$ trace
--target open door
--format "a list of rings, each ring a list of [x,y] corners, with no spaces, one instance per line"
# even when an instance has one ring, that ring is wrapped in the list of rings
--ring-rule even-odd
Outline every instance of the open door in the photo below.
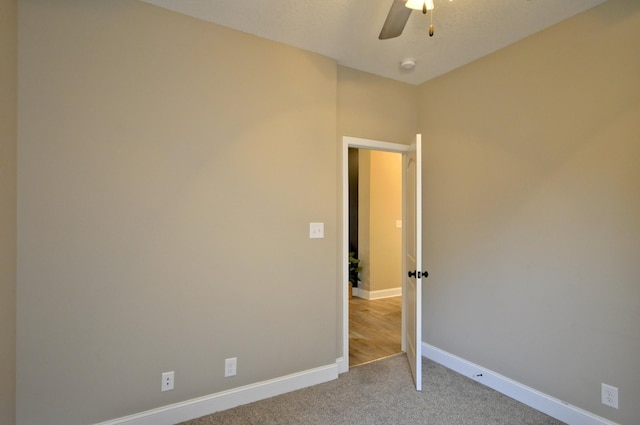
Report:
[[[416,135],[416,144],[410,145],[400,144],[343,136],[343,157],[343,179],[342,202],[343,208],[342,249],[343,255],[342,280],[343,290],[341,300],[339,305],[342,309],[342,336],[343,356],[338,362],[339,374],[349,371],[349,335],[348,262],[347,255],[349,251],[348,242],[348,147],[403,153],[403,273],[402,277],[403,295],[402,320],[402,351],[407,353],[418,391],[422,388],[421,376],[421,347],[422,295],[420,278],[427,276],[421,270],[421,227],[421,135]]]
[[[426,278],[428,274],[422,271],[422,228],[421,151],[421,135],[417,134],[415,142],[404,156],[404,204],[403,208],[404,222],[403,229],[404,259],[403,310],[404,321],[403,326],[403,345],[407,355],[417,390],[422,391],[422,356],[421,352],[422,296],[421,278]]]

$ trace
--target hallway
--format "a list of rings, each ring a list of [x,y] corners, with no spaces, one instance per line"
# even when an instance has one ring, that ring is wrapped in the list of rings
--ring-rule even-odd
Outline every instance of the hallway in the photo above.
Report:
[[[351,367],[377,360],[401,352],[401,330],[402,296],[374,300],[368,300],[354,296],[349,302],[349,366]]]

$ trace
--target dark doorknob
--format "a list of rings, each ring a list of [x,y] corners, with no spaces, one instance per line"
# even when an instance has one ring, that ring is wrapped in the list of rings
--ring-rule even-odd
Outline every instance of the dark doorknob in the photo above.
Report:
[[[428,273],[427,271],[409,271],[408,274],[409,277],[413,277],[418,279],[423,278],[427,278],[429,274]]]

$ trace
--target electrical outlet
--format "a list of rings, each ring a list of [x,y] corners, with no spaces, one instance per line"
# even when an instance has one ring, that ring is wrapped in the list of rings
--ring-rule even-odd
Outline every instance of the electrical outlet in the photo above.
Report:
[[[227,377],[235,376],[237,372],[237,359],[238,358],[234,357],[233,358],[229,358],[225,359],[225,372],[224,376]]]
[[[601,386],[601,398],[602,404],[618,409],[618,388],[602,383]]]
[[[174,372],[172,371],[170,372],[166,372],[162,373],[162,377],[161,390],[162,392],[167,391],[173,390],[174,388]]]

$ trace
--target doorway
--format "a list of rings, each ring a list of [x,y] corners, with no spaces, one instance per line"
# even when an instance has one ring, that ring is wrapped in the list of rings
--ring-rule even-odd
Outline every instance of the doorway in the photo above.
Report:
[[[349,302],[349,363],[351,367],[377,360],[401,353],[402,291],[402,180],[403,165],[401,153],[367,149],[349,148],[349,257],[358,259],[361,270],[357,280],[350,271],[350,284],[356,284]]]
[[[409,146],[405,145],[348,137],[343,137],[343,252],[343,256],[345,260],[352,248],[349,243],[349,236],[350,228],[349,223],[348,156],[348,148],[381,152],[390,152],[398,154],[404,154],[409,151]],[[350,325],[350,309],[348,277],[348,264],[343,264],[342,322],[343,334],[343,357],[340,363],[340,372],[346,372],[349,368],[349,355],[350,343],[349,339]],[[365,301],[369,302],[368,298],[378,298],[382,301],[389,296],[401,295],[401,291],[396,288],[378,291],[374,288],[360,288],[355,293],[360,296],[364,295]],[[401,311],[400,349],[396,352],[404,352],[406,340],[405,335],[405,302],[399,302]],[[402,230],[402,213],[399,218],[393,220],[393,225],[401,234]],[[393,311],[393,307],[385,306],[376,314],[379,318],[385,314],[385,309],[388,313],[390,307]],[[398,287],[402,287],[402,267],[396,278]],[[402,244],[398,249],[397,255],[402,259]],[[401,192],[403,192],[404,180],[400,179]],[[389,314],[398,314],[392,312]]]

